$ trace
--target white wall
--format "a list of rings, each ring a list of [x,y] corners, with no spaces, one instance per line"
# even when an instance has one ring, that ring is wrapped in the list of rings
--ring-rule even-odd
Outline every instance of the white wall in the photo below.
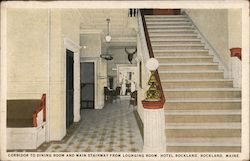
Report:
[[[228,45],[229,49],[234,48],[242,47],[242,34],[241,36],[242,29],[241,14],[241,10],[239,9],[229,9],[228,12],[228,27],[229,43]],[[242,88],[241,87],[241,82],[242,76],[241,71],[242,69],[241,64],[241,60],[240,60],[236,57],[231,57],[231,64],[232,76],[234,79],[233,84],[234,82],[234,87]],[[230,51],[229,52],[230,54]]]
[[[120,47],[121,48],[113,48],[109,49],[109,53],[112,54],[113,58],[113,60],[108,62],[108,75],[111,76],[115,76],[117,75],[117,71],[112,70],[112,68],[116,68],[117,66],[115,65],[120,64],[130,64],[130,62],[128,60],[128,56],[126,52],[125,51],[125,46],[124,48]],[[134,64],[136,64],[135,57],[136,59],[137,54],[134,54],[132,62]],[[135,50],[134,49],[128,49],[130,53],[131,52]]]
[[[232,48],[237,47],[241,47],[241,39],[242,41],[241,34],[242,31],[241,26],[242,26],[241,19],[241,10],[239,9],[229,9],[228,12],[228,25],[229,45],[228,43],[229,49]]]
[[[230,68],[230,55],[228,49],[229,42],[228,39],[228,13],[227,9],[192,9],[194,10],[189,9],[185,11],[187,12],[187,13],[191,18],[202,33],[215,49],[218,53],[219,54],[221,59],[228,68]]]
[[[8,75],[7,79],[8,83],[7,99],[15,99],[26,98],[30,99],[34,98],[39,99],[43,93],[47,93],[47,107],[48,133],[47,140],[60,140],[66,135],[66,54],[65,56],[66,49],[63,42],[64,38],[67,37],[79,45],[79,28],[80,24],[78,15],[71,10],[56,9],[52,9],[50,13],[48,9],[8,9],[7,14],[7,59]]]
[[[94,61],[96,66],[95,74],[96,84],[95,89],[96,87],[95,96],[95,109],[100,109],[104,107],[104,86],[107,86],[107,62],[101,58],[100,57],[101,51],[102,53],[101,34],[95,33],[96,34],[91,33],[93,34],[81,34],[80,39],[80,45],[82,46],[86,46],[86,48],[83,48],[81,51],[81,62],[88,61]]]
[[[47,93],[48,91],[48,52],[48,13],[46,9],[8,9],[7,12],[7,73],[8,90],[7,93],[7,99],[18,99],[22,98],[39,99],[43,93]]]

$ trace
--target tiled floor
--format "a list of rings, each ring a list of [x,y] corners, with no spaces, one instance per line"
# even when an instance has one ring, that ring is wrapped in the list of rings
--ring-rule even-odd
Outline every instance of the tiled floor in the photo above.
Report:
[[[121,103],[119,100],[116,102],[107,104],[103,109],[97,110],[85,109],[81,111],[81,120],[72,135],[68,140],[56,143],[51,143],[46,151],[51,152],[142,152],[142,139],[140,133],[133,111],[133,106],[129,107],[129,103],[128,100],[121,100]]]

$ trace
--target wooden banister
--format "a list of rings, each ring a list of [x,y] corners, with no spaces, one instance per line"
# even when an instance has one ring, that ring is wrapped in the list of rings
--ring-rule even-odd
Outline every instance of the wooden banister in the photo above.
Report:
[[[37,120],[37,116],[40,111],[43,110],[43,120],[45,123],[46,119],[46,94],[43,94],[41,98],[40,103],[38,107],[36,107],[35,111],[34,111],[32,116],[33,122],[33,126],[36,127],[38,126]]]
[[[150,39],[146,23],[144,15],[148,15],[153,13],[149,12],[148,11],[148,10],[141,9],[140,11],[141,11],[142,22],[144,30],[146,41],[148,49],[149,55],[150,58],[154,58],[154,55]],[[161,105],[162,107],[160,108],[162,108],[165,102],[165,98],[163,90],[160,79],[160,77],[157,69],[155,72],[155,76],[158,83],[157,87],[161,94],[160,106]],[[149,106],[148,108],[154,108],[153,106]]]
[[[240,48],[232,48],[230,49],[231,57],[238,57],[241,61],[242,57],[242,51],[241,53],[242,49]]]

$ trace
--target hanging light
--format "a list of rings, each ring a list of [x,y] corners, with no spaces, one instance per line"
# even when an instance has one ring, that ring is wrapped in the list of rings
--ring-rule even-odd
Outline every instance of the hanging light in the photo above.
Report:
[[[109,27],[110,19],[108,19],[110,18],[106,19],[107,23],[107,35],[105,37],[106,42],[110,42],[112,38],[110,35]]]
[[[109,54],[108,50],[111,39],[109,28],[110,19],[108,19],[110,18],[106,19],[107,23],[107,35],[105,37],[107,48],[107,49],[106,53],[100,55],[100,57],[106,60],[112,60],[113,58],[114,57],[110,54]]]

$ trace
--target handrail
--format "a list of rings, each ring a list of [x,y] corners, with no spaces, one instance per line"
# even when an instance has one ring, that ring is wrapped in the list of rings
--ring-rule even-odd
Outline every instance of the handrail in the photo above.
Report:
[[[154,58],[154,55],[150,39],[146,23],[144,15],[148,14],[143,10],[141,8],[140,12],[142,20],[143,27],[145,35],[147,45],[148,49],[149,55],[150,58]],[[160,79],[160,77],[157,69],[155,72],[155,76],[158,83],[157,87],[160,92],[161,96],[161,103],[164,104],[165,102],[165,98],[163,90]]]

